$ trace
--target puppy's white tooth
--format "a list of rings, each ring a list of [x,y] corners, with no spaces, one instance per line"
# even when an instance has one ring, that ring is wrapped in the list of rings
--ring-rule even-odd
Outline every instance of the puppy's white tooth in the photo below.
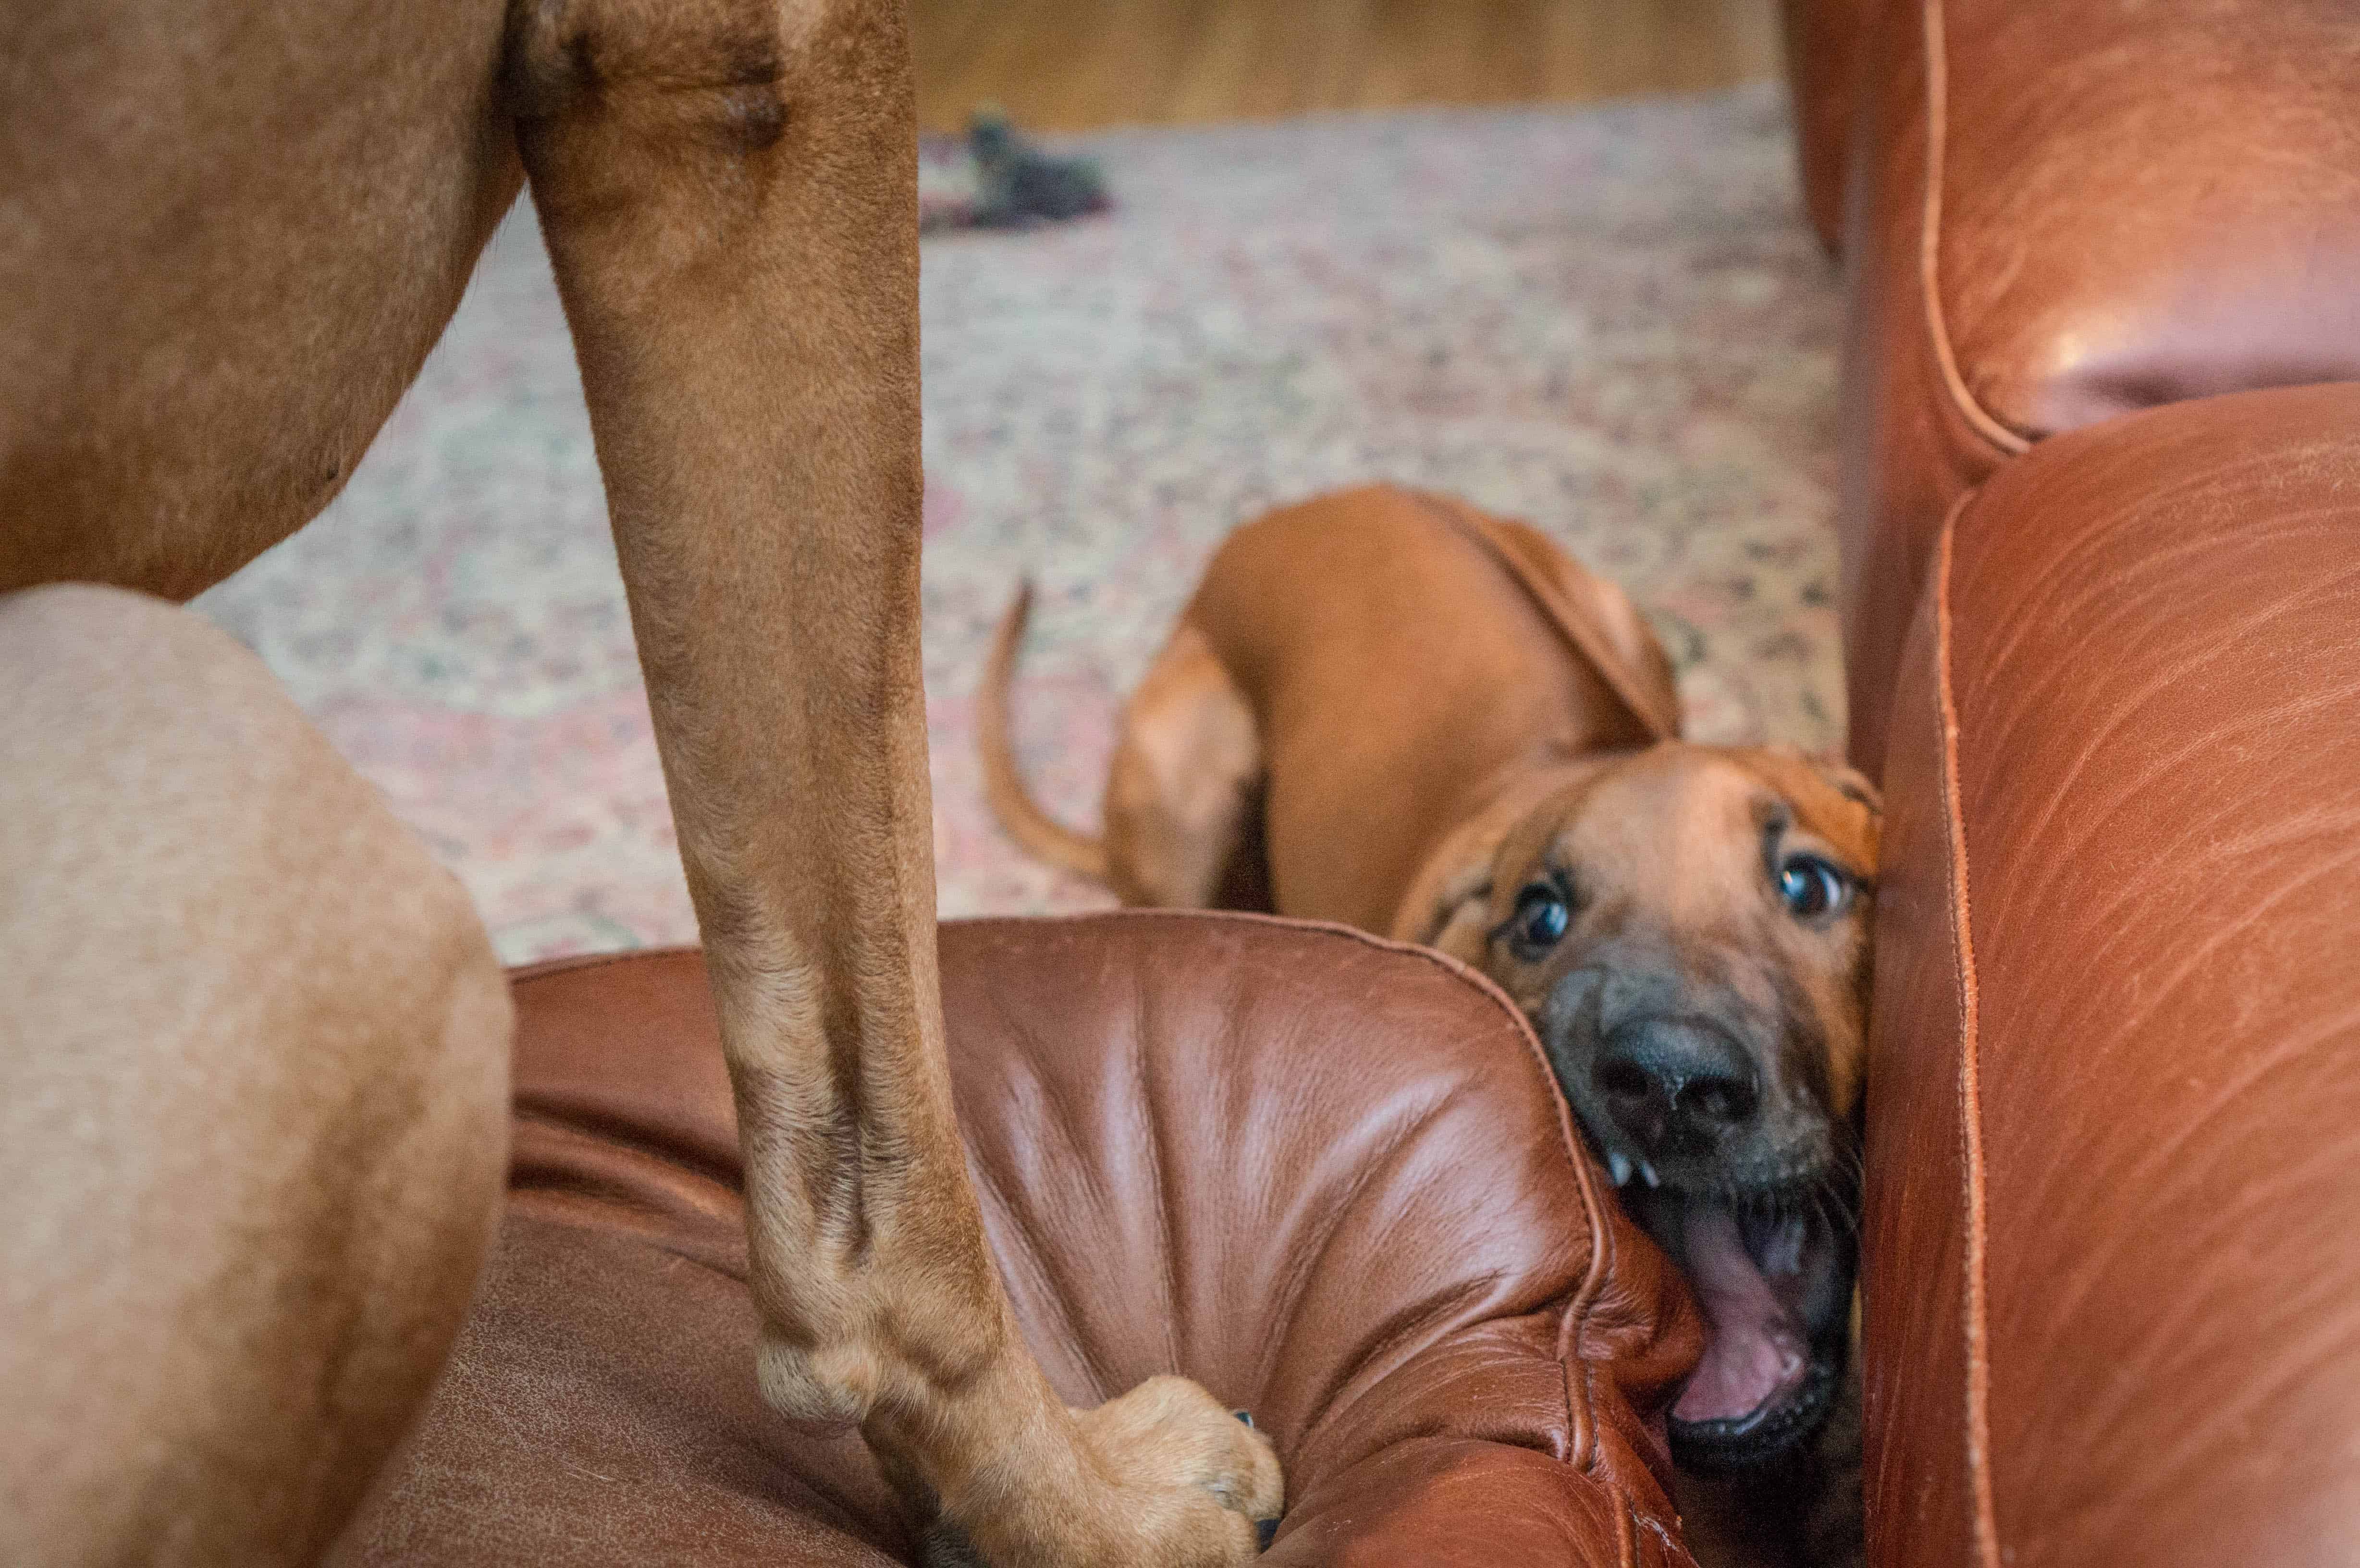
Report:
[[[1646,1185],[1652,1190],[1660,1186],[1659,1179],[1651,1163],[1642,1161],[1639,1166],[1639,1171]]]
[[[1614,1184],[1619,1187],[1629,1184],[1633,1172],[1632,1163],[1628,1157],[1617,1149],[1609,1153],[1610,1171]]]

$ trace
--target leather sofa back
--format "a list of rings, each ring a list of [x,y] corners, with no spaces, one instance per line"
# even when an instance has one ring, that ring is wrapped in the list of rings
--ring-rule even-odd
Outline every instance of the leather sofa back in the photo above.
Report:
[[[1844,375],[1843,592],[1854,760],[1876,774],[1896,663],[1943,518],[1959,497],[2035,441],[2141,408],[2234,391],[2360,378],[2360,8],[2329,0],[1789,0],[1800,130],[1815,215],[1833,210],[1829,185],[1852,151],[1846,254],[1852,299]]]

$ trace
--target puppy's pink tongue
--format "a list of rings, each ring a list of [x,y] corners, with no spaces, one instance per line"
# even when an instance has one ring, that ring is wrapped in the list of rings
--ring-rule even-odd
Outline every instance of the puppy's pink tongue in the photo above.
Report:
[[[1672,1410],[1674,1418],[1688,1423],[1743,1420],[1794,1390],[1808,1368],[1805,1339],[1796,1317],[1747,1252],[1733,1214],[1723,1208],[1699,1205],[1687,1216],[1683,1236],[1684,1267],[1708,1323],[1707,1345],[1700,1364]]]

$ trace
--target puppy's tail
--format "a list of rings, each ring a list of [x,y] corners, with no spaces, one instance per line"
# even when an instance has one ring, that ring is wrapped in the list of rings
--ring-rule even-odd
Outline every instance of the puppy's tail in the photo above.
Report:
[[[1103,842],[1076,832],[1053,820],[1027,793],[1011,745],[1009,698],[1017,654],[1029,616],[1032,593],[1030,580],[1022,583],[997,631],[978,699],[978,738],[987,800],[1005,830],[1035,857],[1102,882],[1108,878],[1108,859]]]

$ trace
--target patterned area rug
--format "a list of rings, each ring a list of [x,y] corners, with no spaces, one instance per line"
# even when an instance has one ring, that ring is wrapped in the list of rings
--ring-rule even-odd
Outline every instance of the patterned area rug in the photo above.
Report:
[[[1771,87],[1599,110],[1355,116],[1090,138],[1116,204],[1111,213],[1023,233],[931,235],[923,248],[926,458],[925,641],[941,907],[945,914],[1080,909],[1108,903],[1103,892],[1027,861],[989,821],[974,765],[972,693],[991,626],[1022,572],[1043,586],[1018,701],[1021,747],[1043,798],[1076,823],[1091,822],[1114,714],[1226,529],[1276,503],[1378,476],[1448,490],[1536,523],[1633,592],[1674,651],[1692,735],[1835,745],[1842,729],[1831,593],[1836,284],[1797,213],[1784,104]],[[693,938],[572,354],[529,210],[499,232],[451,330],[340,499],[319,522],[200,601],[202,608],[259,650],[330,735],[467,883],[509,960]]]

